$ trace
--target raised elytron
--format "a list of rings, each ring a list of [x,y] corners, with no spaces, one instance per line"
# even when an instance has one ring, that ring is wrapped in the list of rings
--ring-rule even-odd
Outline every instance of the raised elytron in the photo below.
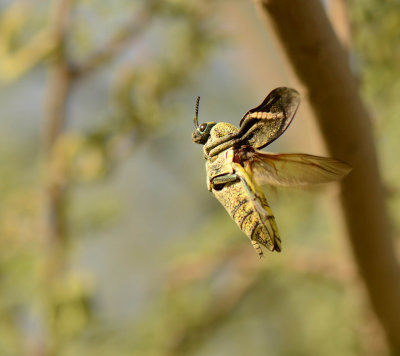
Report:
[[[207,186],[224,207],[239,227],[248,237],[260,257],[264,256],[260,244],[271,251],[281,252],[281,242],[274,216],[260,187],[265,184],[276,186],[301,186],[324,183],[338,180],[350,172],[350,166],[335,159],[303,154],[279,154],[264,152],[259,150],[277,139],[289,126],[296,112],[300,102],[300,95],[295,89],[280,87],[271,92],[260,105],[246,112],[242,118],[238,128],[229,123],[221,123],[209,122],[198,125],[198,110],[200,97],[197,98],[195,115],[194,119],[195,129],[192,135],[193,142],[204,145],[204,156],[206,160]]]

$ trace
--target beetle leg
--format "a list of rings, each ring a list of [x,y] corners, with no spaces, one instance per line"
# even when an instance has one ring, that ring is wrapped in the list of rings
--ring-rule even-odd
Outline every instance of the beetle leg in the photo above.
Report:
[[[234,174],[228,174],[217,176],[216,175],[213,179],[212,178],[210,183],[211,187],[215,189],[215,186],[238,181],[242,179],[237,174],[233,173]],[[258,241],[253,240],[250,238],[253,247],[256,251],[260,258],[264,257],[263,256],[263,253],[258,242]],[[256,197],[252,198],[254,197],[250,194],[251,189],[248,185],[244,184],[245,187],[250,197],[250,199],[256,202],[258,201]],[[260,210],[256,208],[257,212],[258,211]]]
[[[233,182],[238,180],[240,178],[235,174],[227,174],[223,175],[214,177],[211,181],[211,183],[212,189],[215,185],[219,185],[228,183]]]
[[[258,190],[245,170],[240,164],[236,163],[231,163],[233,169],[234,169],[235,173],[237,176],[242,182],[246,190],[256,207],[259,212],[266,217],[272,215],[268,213],[262,205],[260,198],[257,193]]]
[[[214,185],[224,184],[238,180],[238,177],[233,174],[234,172],[231,164],[234,158],[234,153],[233,149],[226,150],[224,162],[226,163],[221,166],[215,169],[209,169],[208,163],[206,164],[207,178],[207,187],[209,191],[212,191]],[[216,180],[214,179],[219,178]]]
[[[235,163],[231,163],[233,169],[235,173],[241,181],[255,207],[256,211],[260,214],[263,224],[274,244],[274,250],[281,251],[279,234],[277,228],[273,214],[269,207],[267,202],[261,191],[259,195],[259,189],[252,181],[250,177],[243,167],[239,164]],[[267,248],[271,249],[265,241],[258,240],[257,242],[259,242],[266,246]]]
[[[260,246],[257,241],[253,240],[251,240],[252,245],[253,247],[256,251],[260,259],[261,258],[264,256],[264,255],[262,250]]]

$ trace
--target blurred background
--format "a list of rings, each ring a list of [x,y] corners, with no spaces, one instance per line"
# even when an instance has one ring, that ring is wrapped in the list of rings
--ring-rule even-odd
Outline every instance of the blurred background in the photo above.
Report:
[[[290,86],[302,91],[280,49],[279,43],[251,1],[139,0],[92,1],[88,0],[0,0],[0,160],[0,355],[62,355],[387,355],[384,335],[371,310],[349,248],[337,199],[338,187],[330,186],[318,191],[284,190],[266,192],[276,217],[283,243],[283,253],[268,253],[260,261],[248,240],[207,189],[202,147],[191,142],[195,97],[201,96],[199,121],[225,121],[237,125],[244,112],[260,103],[269,91],[278,86]],[[400,131],[400,2],[325,0],[324,5],[342,43],[348,48],[354,74],[359,79],[360,91],[373,116],[374,133],[395,235],[400,230],[400,177],[398,139]],[[268,148],[273,152],[300,152],[325,156],[325,147],[305,99],[288,131]]]

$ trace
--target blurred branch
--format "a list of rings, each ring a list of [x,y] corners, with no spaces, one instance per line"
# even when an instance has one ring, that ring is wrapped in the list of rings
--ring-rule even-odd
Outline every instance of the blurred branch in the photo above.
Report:
[[[88,58],[80,64],[76,64],[71,67],[70,72],[71,76],[75,79],[81,79],[90,74],[107,63],[111,61],[116,57],[131,43],[133,39],[140,35],[152,19],[151,13],[148,8],[144,8],[136,17],[133,22],[128,25],[124,28],[120,30],[105,44]]]
[[[256,284],[259,280],[259,269],[250,271],[245,267],[249,260],[246,253],[242,253],[243,249],[237,251],[232,250],[226,256],[222,263],[217,263],[218,266],[225,265],[230,271],[230,277],[226,279],[224,286],[211,297],[210,302],[206,309],[207,312],[203,314],[203,318],[193,323],[184,325],[173,338],[166,353],[168,356],[189,354],[194,346],[203,341],[213,334],[213,330],[219,327],[232,313],[239,305]],[[219,268],[208,270],[216,272]]]
[[[201,320],[197,320],[195,324],[189,323],[183,326],[174,337],[167,354],[168,356],[189,354],[194,345],[198,346],[198,342],[204,342],[209,335],[213,335],[213,329],[218,328],[256,285],[261,281],[262,271],[270,269],[273,265],[262,263],[255,255],[253,249],[241,246],[219,251],[213,256],[208,255],[189,262],[179,264],[172,270],[168,286],[170,293],[185,287],[193,283],[214,277],[226,269],[230,270],[225,280],[231,282],[224,285],[223,290],[213,295],[209,306],[205,308],[206,312]],[[320,254],[301,251],[294,256],[282,255],[279,261],[281,268],[297,273],[325,278],[342,284],[353,285],[357,280],[352,266],[344,264],[338,264],[336,260]]]
[[[183,355],[188,354],[194,345],[202,341],[212,334],[214,329],[221,325],[232,313],[239,305],[256,284],[258,277],[257,275],[252,275],[248,276],[241,276],[242,283],[236,283],[232,286],[228,286],[225,291],[215,296],[207,309],[207,312],[203,320],[194,325],[189,326],[187,325],[176,335],[165,355],[171,356],[176,355]]]
[[[66,113],[68,98],[70,93],[71,79],[69,72],[69,65],[66,52],[66,43],[67,29],[71,7],[71,0],[57,0],[53,12],[52,30],[57,42],[57,49],[49,68],[48,88],[47,97],[47,106],[45,122],[45,151],[48,162],[47,209],[48,223],[48,242],[57,245],[65,243],[65,216],[64,212],[65,206],[64,187],[65,183],[62,178],[56,177],[52,169],[51,162],[53,158],[55,145],[64,128],[66,117]]]
[[[69,74],[69,66],[66,49],[69,19],[73,0],[58,0],[53,3],[52,22],[51,28],[56,42],[56,47],[54,56],[49,64],[49,68],[47,88],[47,97],[44,130],[44,146],[46,162],[46,185],[47,251],[43,281],[46,291],[44,295],[46,316],[49,329],[47,340],[42,342],[40,354],[46,356],[50,356],[56,353],[58,338],[56,323],[57,306],[53,300],[54,284],[57,279],[61,277],[65,267],[66,259],[66,253],[65,249],[67,241],[66,230],[66,178],[58,175],[54,167],[56,157],[56,146],[65,126],[67,106],[71,87],[71,78]]]
[[[56,169],[58,151],[54,148],[64,130],[66,120],[68,101],[71,89],[77,80],[82,79],[107,63],[111,61],[123,51],[135,37],[141,33],[152,18],[149,8],[145,7],[138,16],[138,20],[121,30],[100,50],[93,54],[81,64],[74,66],[66,51],[70,8],[72,0],[57,0],[53,13],[52,34],[56,39],[57,47],[49,67],[49,73],[45,133],[45,151],[50,163],[49,170],[47,198],[48,198],[48,207],[47,211],[49,232],[49,240],[58,243],[64,243],[66,231],[65,215],[66,203],[66,187],[68,180],[64,173]]]
[[[400,273],[391,238],[390,225],[386,209],[382,185],[372,133],[370,115],[360,99],[356,82],[349,67],[347,56],[334,33],[320,0],[303,1],[295,0],[262,0],[259,5],[261,9],[269,18],[300,80],[305,86],[310,101],[317,118],[327,145],[333,156],[345,160],[353,166],[353,172],[342,181],[341,199],[351,244],[358,267],[367,289],[371,303],[385,330],[389,342],[394,352],[400,352]]]
[[[260,263],[258,259],[254,257],[254,251],[240,246],[229,249],[224,249],[224,251],[219,251],[213,256],[208,255],[194,260],[177,264],[171,272],[168,286],[172,289],[181,288],[185,285],[196,281],[205,279],[217,273],[223,265],[230,263],[248,271],[254,271],[271,268],[271,264]],[[295,255],[281,255],[279,261],[279,266],[295,273],[306,274],[320,277],[343,284],[354,284],[356,277],[354,269],[349,265],[341,261],[340,263],[329,256],[318,253],[303,251],[297,251]]]

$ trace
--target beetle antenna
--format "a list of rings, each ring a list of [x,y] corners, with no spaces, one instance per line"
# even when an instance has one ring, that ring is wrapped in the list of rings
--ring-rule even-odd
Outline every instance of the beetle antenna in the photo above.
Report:
[[[193,119],[194,123],[194,124],[196,128],[197,129],[199,125],[198,124],[198,116],[199,106],[200,96],[198,96],[196,100],[195,112],[194,121]]]

